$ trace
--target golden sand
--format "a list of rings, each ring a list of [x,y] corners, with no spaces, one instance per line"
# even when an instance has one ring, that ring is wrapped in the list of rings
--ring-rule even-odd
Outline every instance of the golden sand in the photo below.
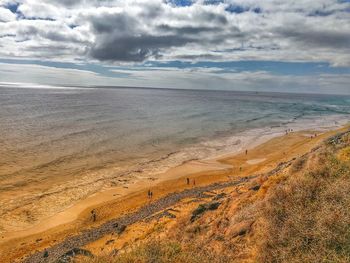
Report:
[[[29,254],[53,245],[65,239],[65,237],[77,234],[83,230],[103,223],[109,220],[131,212],[151,201],[146,197],[149,189],[154,193],[153,200],[164,196],[171,192],[180,191],[190,187],[207,185],[216,182],[269,171],[280,163],[302,155],[306,153],[326,138],[345,129],[335,131],[331,131],[320,134],[315,138],[305,135],[314,132],[310,131],[297,132],[274,138],[248,151],[229,156],[229,155],[216,160],[192,161],[171,169],[160,175],[158,181],[144,180],[138,181],[127,188],[117,187],[93,195],[60,213],[44,220],[38,224],[26,230],[2,234],[0,238],[0,262],[13,262]],[[91,214],[92,209],[96,210],[97,220],[92,223]],[[187,184],[186,178],[190,178],[190,185]]]

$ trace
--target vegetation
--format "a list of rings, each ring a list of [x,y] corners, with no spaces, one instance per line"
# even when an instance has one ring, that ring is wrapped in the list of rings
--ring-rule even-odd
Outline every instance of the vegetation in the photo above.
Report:
[[[235,235],[222,235],[223,232],[204,237],[197,233],[190,237],[191,242],[179,236],[186,235],[186,231],[179,230],[170,239],[159,239],[138,245],[114,256],[100,257],[87,261],[94,263],[127,263],[138,262],[142,263],[183,262],[269,262],[273,263],[288,262],[350,262],[350,137],[348,133],[328,140],[323,147],[297,160],[283,176],[273,184],[269,183],[273,176],[265,182],[269,187],[261,199],[254,198],[243,200],[240,208],[235,214],[231,214],[231,221],[227,221],[225,233],[239,233]],[[203,224],[209,220],[205,220],[204,206],[200,206],[193,212],[195,217],[202,215],[200,222],[188,220],[187,224],[193,228],[207,229]],[[214,217],[218,218],[218,222],[226,222],[227,212],[223,211],[232,200],[228,198],[225,206],[220,210],[211,213],[218,213]],[[213,239],[220,241],[224,248],[221,252],[213,246]]]
[[[104,256],[86,260],[82,261],[88,263],[160,263],[208,263],[213,262],[224,263],[230,260],[224,256],[220,255],[214,255],[211,251],[204,249],[206,248],[200,249],[194,247],[183,249],[182,245],[178,242],[162,240],[163,241],[158,240],[144,243],[133,248],[127,252],[114,257],[110,256]]]
[[[273,190],[265,203],[259,225],[259,238],[257,258],[257,262],[350,262],[350,166],[347,158],[337,158],[338,149],[348,144],[348,136],[344,136],[343,141],[335,146],[329,146],[316,154],[310,156],[303,173],[295,174]],[[338,152],[347,152],[346,147]]]

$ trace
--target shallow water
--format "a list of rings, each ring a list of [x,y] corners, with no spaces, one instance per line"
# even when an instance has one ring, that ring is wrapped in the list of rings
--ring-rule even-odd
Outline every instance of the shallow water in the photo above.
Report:
[[[103,188],[124,183],[136,177],[148,176],[189,159],[204,158],[243,147],[245,138],[256,139],[260,136],[282,131],[287,128],[302,129],[317,127],[329,127],[342,124],[349,120],[350,108],[350,96],[344,96],[236,92],[222,91],[176,90],[162,89],[104,88],[54,89],[0,87],[0,197],[5,203],[0,210],[0,215],[4,216],[17,209],[27,206],[31,208],[33,220],[49,212],[39,206],[53,200],[62,208]],[[65,191],[66,197],[56,195]],[[22,210],[15,216],[23,217]]]

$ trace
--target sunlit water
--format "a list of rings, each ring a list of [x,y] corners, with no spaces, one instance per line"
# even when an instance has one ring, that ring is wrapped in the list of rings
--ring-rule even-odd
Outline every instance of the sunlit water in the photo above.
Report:
[[[349,118],[350,108],[350,97],[345,96],[313,95],[216,91],[117,88],[111,89],[65,89],[13,88],[1,87],[0,92],[0,197],[4,203],[0,211],[3,217],[20,208],[30,207],[32,220],[51,213],[40,209],[40,202],[56,201],[63,208],[80,199],[103,188],[124,183],[133,178],[148,176],[189,159],[204,158],[224,152],[230,141],[231,149],[238,147],[241,141],[229,139],[239,135],[252,133],[259,138],[259,132],[266,133],[280,131],[289,128],[305,129],[320,126],[328,126],[344,124]],[[56,196],[64,191],[67,198]],[[15,216],[22,217],[22,210]]]

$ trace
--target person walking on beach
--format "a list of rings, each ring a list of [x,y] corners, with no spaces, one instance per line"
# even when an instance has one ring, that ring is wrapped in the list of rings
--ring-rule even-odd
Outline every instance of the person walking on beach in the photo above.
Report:
[[[190,183],[190,179],[188,178],[186,178],[187,182],[187,185],[191,184]]]
[[[245,154],[247,155],[248,154],[248,150],[246,148]]]
[[[97,215],[96,214],[95,210],[93,209],[91,212],[91,217],[93,222],[97,221],[96,220]]]
[[[150,200],[151,196],[151,192],[152,191],[148,190],[148,197]]]
[[[154,192],[150,191],[150,196],[151,200],[153,197],[153,193]]]

